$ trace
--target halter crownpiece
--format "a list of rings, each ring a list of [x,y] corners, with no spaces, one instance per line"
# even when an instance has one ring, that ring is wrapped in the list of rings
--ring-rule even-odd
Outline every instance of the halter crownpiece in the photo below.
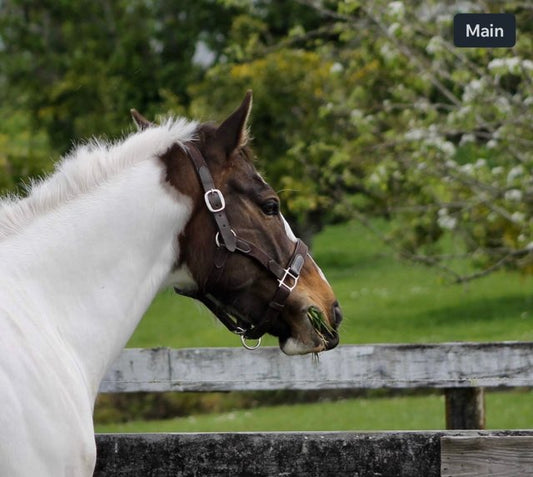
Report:
[[[296,243],[295,249],[286,267],[282,266],[259,247],[248,241],[239,237],[231,227],[225,211],[225,200],[221,191],[215,187],[214,181],[203,155],[193,143],[188,142],[184,145],[188,156],[194,165],[204,192],[204,200],[207,208],[213,216],[218,230],[215,236],[215,242],[217,246],[213,269],[208,283],[216,283],[222,276],[228,253],[238,252],[255,260],[277,279],[278,287],[261,320],[258,324],[254,325],[230,314],[221,302],[207,291],[207,282],[202,291],[188,292],[175,288],[176,293],[197,299],[207,306],[216,317],[226,326],[228,330],[240,336],[243,346],[248,349],[256,349],[261,344],[261,338],[267,331],[284,308],[287,299],[296,286],[308,252],[308,248],[299,238]],[[256,344],[252,346],[247,344],[245,340],[259,340]]]

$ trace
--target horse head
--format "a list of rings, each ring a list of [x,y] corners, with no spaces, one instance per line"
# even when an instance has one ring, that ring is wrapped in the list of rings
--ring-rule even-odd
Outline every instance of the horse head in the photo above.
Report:
[[[311,257],[305,244],[296,238],[280,211],[280,199],[276,193],[257,171],[252,160],[253,154],[248,143],[247,121],[251,111],[252,97],[250,91],[238,109],[217,127],[211,124],[199,124],[194,141],[172,147],[161,158],[166,168],[166,182],[192,200],[192,211],[190,219],[179,237],[179,256],[175,267],[182,277],[184,270],[192,279],[187,287],[176,288],[177,292],[194,298],[204,303],[231,331],[241,335],[244,345],[248,347],[246,340],[259,339],[265,332],[278,337],[281,349],[287,354],[315,353],[333,348],[339,341],[337,329],[342,319],[342,313],[333,291],[321,270]],[[144,127],[149,127],[150,123],[139,115],[136,121]]]

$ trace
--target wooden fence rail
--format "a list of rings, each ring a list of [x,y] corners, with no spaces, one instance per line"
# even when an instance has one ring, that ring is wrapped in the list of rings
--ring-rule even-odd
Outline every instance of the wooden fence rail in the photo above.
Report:
[[[97,450],[98,456],[95,477],[148,477],[152,476],[193,477],[229,476],[236,477],[270,477],[274,476],[337,477],[370,476],[393,477],[446,477],[491,475],[508,476],[533,476],[533,431],[478,431],[442,431],[437,432],[409,432],[245,433],[149,434],[110,434],[97,436]]]
[[[286,357],[276,348],[263,348],[252,352],[238,348],[169,349],[126,349],[112,367],[101,384],[100,392],[229,391],[356,389],[402,389],[433,388],[442,389],[446,397],[446,421],[448,429],[483,429],[485,421],[484,387],[533,387],[533,342],[500,342],[496,343],[457,343],[396,345],[392,344],[358,345],[343,346],[323,354],[316,360],[309,356]]]
[[[501,342],[497,343],[449,343],[439,344],[342,346],[321,355],[319,361],[308,356],[287,357],[276,348],[263,348],[252,352],[239,348],[171,349],[126,349],[112,367],[100,385],[100,392],[229,391],[356,389],[442,389],[446,397],[446,420],[448,429],[482,429],[484,425],[484,387],[533,387],[533,342]],[[533,475],[533,431],[449,431],[432,432],[320,433],[266,433],[97,435],[98,458],[95,476],[242,476],[253,477],[277,475],[316,477],[359,475],[410,476]]]
[[[286,356],[275,347],[248,351],[242,348],[159,349],[125,349],[101,383],[100,392],[175,391],[238,391],[290,389],[298,390],[341,389],[383,389],[505,387],[533,386],[533,342],[502,342],[498,343],[463,343],[391,345],[387,344],[342,346],[322,354],[317,362],[310,356]]]

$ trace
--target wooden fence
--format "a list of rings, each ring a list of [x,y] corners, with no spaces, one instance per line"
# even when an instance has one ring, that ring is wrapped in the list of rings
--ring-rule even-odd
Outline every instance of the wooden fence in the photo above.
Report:
[[[308,475],[478,475],[507,468],[513,471],[501,475],[533,475],[533,431],[500,432],[460,431],[456,429],[483,429],[485,417],[484,388],[533,387],[533,343],[502,342],[498,343],[465,343],[343,346],[320,355],[319,362],[308,356],[288,357],[275,348],[264,348],[252,352],[239,348],[171,349],[126,349],[101,383],[100,392],[227,391],[358,389],[442,389],[445,395],[447,431],[431,432],[357,433],[255,433],[143,435],[97,435],[98,459],[96,475]]]

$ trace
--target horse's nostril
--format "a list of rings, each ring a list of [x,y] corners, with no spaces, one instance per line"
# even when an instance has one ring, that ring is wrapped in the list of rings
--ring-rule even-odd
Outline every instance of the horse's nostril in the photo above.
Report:
[[[339,326],[342,321],[343,317],[342,311],[338,302],[333,303],[333,314],[335,326]]]

